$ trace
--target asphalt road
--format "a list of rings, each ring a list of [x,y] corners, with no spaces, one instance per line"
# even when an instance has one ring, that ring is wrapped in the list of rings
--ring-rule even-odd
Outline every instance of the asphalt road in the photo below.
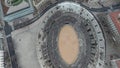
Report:
[[[18,67],[17,63],[16,56],[14,49],[14,46],[12,41],[12,37],[10,36],[6,38],[7,40],[8,47],[10,55],[12,66],[12,68],[17,68]],[[4,30],[6,35],[6,36],[10,35],[12,31],[11,25],[10,27],[6,22],[5,24]]]

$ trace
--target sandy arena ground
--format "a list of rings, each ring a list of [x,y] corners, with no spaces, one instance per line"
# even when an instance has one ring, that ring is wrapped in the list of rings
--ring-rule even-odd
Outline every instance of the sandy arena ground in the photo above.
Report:
[[[60,32],[59,37],[59,41],[58,42],[60,54],[63,59],[67,64],[71,64],[75,62],[78,56],[79,50],[79,43],[77,34],[72,26],[68,25],[67,25],[63,26],[63,27]]]

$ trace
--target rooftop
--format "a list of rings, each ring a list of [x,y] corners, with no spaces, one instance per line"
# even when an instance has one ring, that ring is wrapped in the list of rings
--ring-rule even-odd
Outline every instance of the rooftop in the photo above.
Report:
[[[117,28],[120,34],[120,11],[115,11],[117,12],[112,12],[111,11],[110,16],[113,22]]]

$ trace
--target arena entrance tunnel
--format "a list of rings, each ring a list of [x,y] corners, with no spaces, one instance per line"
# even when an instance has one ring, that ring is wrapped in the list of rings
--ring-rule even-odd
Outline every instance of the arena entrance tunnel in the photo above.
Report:
[[[38,36],[41,43],[39,43],[39,46],[38,51],[37,50],[39,62],[42,68],[81,68],[104,68],[105,56],[105,42],[102,30],[101,30],[100,26],[95,18],[88,10],[76,3],[70,2],[64,2],[55,6],[46,12],[43,16],[45,16],[41,23],[43,24],[41,28],[42,30],[39,34]]]

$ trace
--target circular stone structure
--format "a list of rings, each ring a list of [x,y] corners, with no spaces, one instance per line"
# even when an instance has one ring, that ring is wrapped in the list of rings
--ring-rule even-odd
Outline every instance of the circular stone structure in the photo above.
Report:
[[[62,27],[58,38],[59,38],[58,45],[59,50],[60,54],[60,55],[64,61],[68,64],[71,64],[75,62],[78,56],[79,50],[79,42],[77,34],[73,27],[69,25],[66,25]]]
[[[63,2],[61,3],[60,3],[50,9],[42,16],[41,24],[40,28],[39,26],[40,31],[38,35],[38,42],[40,44],[36,47],[38,59],[41,66],[41,68],[104,68],[105,56],[105,42],[104,38],[103,33],[95,17],[86,9],[80,5],[76,3],[70,2]],[[69,57],[69,58],[66,57],[70,56]],[[66,54],[65,52],[66,50]],[[69,59],[70,57],[70,61]],[[67,34],[69,35],[66,35]]]

